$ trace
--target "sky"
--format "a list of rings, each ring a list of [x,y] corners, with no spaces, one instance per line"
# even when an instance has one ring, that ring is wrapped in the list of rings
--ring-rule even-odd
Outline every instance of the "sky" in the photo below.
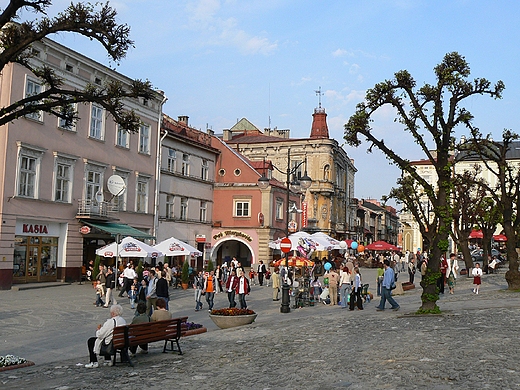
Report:
[[[99,44],[73,34],[58,34],[51,38],[106,65],[113,65],[120,72],[132,78],[149,80],[169,98],[163,112],[174,118],[187,114],[191,126],[204,131],[209,128],[218,134],[245,117],[259,128],[290,129],[292,138],[304,138],[310,135],[313,111],[318,105],[317,89],[322,91],[321,103],[326,112],[330,137],[343,144],[344,125],[364,98],[366,91],[377,83],[391,78],[399,70],[407,69],[419,85],[435,82],[433,70],[446,53],[456,51],[465,57],[471,68],[471,78],[484,77],[493,83],[502,79],[506,87],[501,100],[478,95],[465,100],[463,106],[473,113],[475,126],[498,140],[504,127],[519,132],[516,109],[520,106],[520,81],[518,76],[520,27],[520,1],[432,0],[331,0],[327,1],[305,0],[121,0],[109,2],[118,12],[119,22],[131,25],[131,38],[136,44],[119,64],[112,64]],[[379,199],[393,188],[401,172],[377,150],[367,153],[368,143],[357,147],[343,146],[356,165],[355,197]],[[387,107],[374,114],[373,128],[398,155],[416,161],[425,157],[413,140],[394,119],[396,113]],[[53,16],[69,4],[71,0],[54,0],[48,15]],[[457,128],[457,138],[468,132]]]

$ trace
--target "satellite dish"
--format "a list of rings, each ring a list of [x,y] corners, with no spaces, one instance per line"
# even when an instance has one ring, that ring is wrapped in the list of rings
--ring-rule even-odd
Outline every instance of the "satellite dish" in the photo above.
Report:
[[[126,189],[126,186],[124,181],[123,178],[118,175],[113,175],[108,178],[107,185],[107,187],[109,191],[112,195],[117,196],[121,195]]]
[[[99,203],[103,202],[104,198],[103,193],[101,190],[98,190],[95,195],[95,200]]]

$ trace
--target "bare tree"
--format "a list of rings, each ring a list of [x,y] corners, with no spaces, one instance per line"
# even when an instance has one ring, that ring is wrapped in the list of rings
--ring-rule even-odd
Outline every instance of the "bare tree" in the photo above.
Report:
[[[137,131],[141,122],[138,116],[132,111],[125,110],[122,99],[143,97],[150,100],[154,94],[148,81],[134,80],[128,88],[120,82],[112,80],[100,86],[91,84],[82,90],[64,88],[62,79],[48,66],[36,66],[31,59],[34,54],[31,48],[33,44],[55,33],[70,32],[79,34],[99,42],[105,49],[110,58],[116,62],[124,58],[128,49],[134,45],[129,38],[130,26],[116,23],[117,12],[107,4],[93,4],[86,2],[73,3],[54,18],[46,17],[46,11],[52,4],[52,0],[12,0],[0,13],[0,73],[8,63],[18,63],[30,70],[46,88],[41,92],[24,98],[0,109],[0,126],[18,118],[41,111],[53,114],[65,120],[65,125],[69,126],[77,119],[73,104],[81,102],[95,102],[105,108],[124,129],[133,132]],[[18,22],[20,14],[24,10],[33,12],[40,17],[32,21]]]
[[[474,95],[488,95],[495,98],[500,98],[505,85],[500,81],[493,86],[485,78],[479,78],[469,81],[470,68],[464,57],[454,52],[445,55],[441,63],[434,68],[436,84],[426,84],[417,90],[416,82],[405,69],[394,74],[394,79],[382,82],[367,91],[365,101],[357,105],[356,111],[345,126],[345,139],[349,145],[357,147],[361,144],[360,136],[364,138],[370,145],[369,151],[374,146],[381,150],[389,160],[413,178],[423,189],[439,221],[438,229],[432,233],[431,253],[427,274],[421,283],[423,288],[421,311],[432,312],[440,310],[437,305],[438,295],[436,284],[438,279],[441,254],[448,250],[452,218],[450,199],[452,188],[452,174],[453,162],[451,154],[453,149],[453,135],[456,127],[460,125],[469,127],[474,116],[459,104],[465,99]],[[395,152],[373,133],[370,125],[373,113],[386,105],[391,105],[396,111],[398,120],[423,152],[437,173],[438,181],[436,186],[429,183],[420,176],[413,165]],[[428,146],[429,137],[433,140],[435,153],[432,153]]]

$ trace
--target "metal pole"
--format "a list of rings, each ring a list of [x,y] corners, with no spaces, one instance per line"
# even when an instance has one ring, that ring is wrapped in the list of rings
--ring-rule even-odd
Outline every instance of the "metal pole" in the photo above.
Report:
[[[287,278],[289,270],[288,266],[288,262],[289,256],[290,251],[285,254],[285,262],[286,276],[283,281],[282,290],[282,301],[280,309],[281,313],[290,313],[290,297],[289,293],[290,287],[287,282]],[[286,176],[286,224],[285,228],[286,238],[289,234],[289,211],[290,189],[290,148],[288,148],[288,154]]]

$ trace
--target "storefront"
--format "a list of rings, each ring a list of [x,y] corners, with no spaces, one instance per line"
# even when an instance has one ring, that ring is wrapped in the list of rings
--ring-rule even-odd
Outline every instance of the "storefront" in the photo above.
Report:
[[[34,221],[17,221],[14,244],[13,275],[13,283],[26,283],[52,281],[57,281],[58,258],[60,238],[60,224],[46,222],[42,223]]]

